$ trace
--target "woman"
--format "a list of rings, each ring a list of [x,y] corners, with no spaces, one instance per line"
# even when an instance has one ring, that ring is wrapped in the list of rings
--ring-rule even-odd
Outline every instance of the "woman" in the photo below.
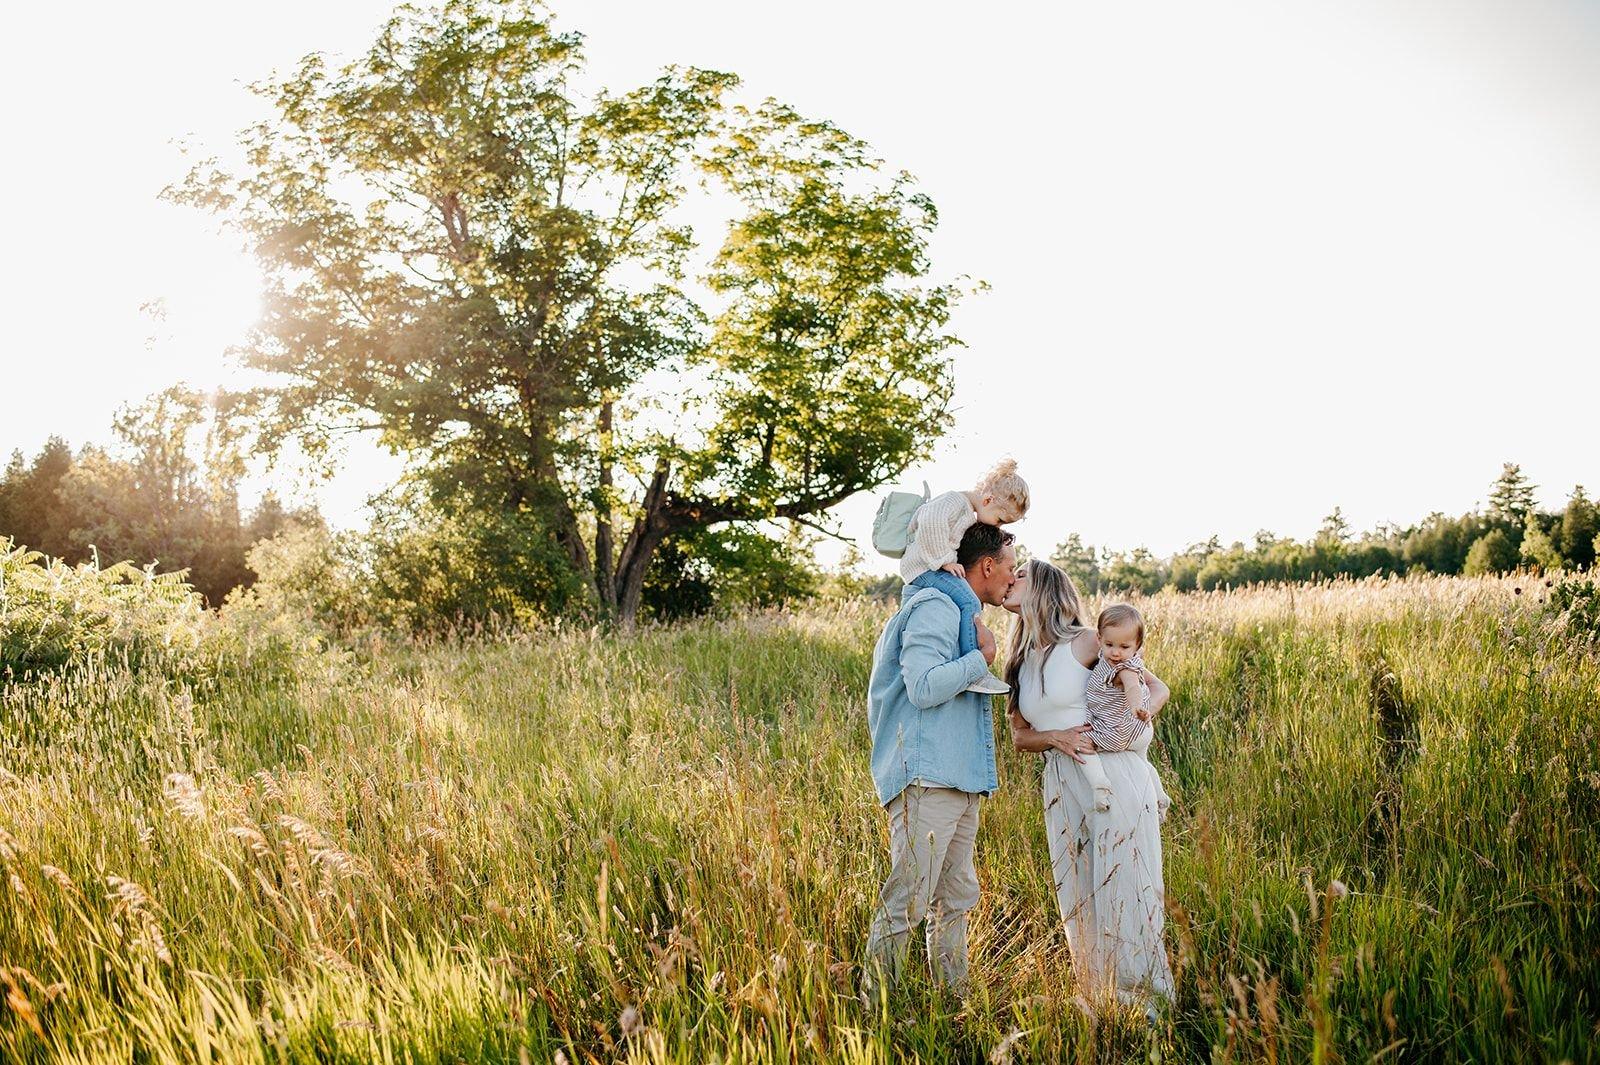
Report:
[[[1085,700],[1086,685],[1098,653],[1098,638],[1070,576],[1047,562],[1032,559],[1020,572],[1004,606],[1014,614],[1006,675],[1012,690],[1007,702],[1013,742],[1018,750],[1044,753],[1043,804],[1057,897],[1071,951],[1078,987],[1093,999],[1113,994],[1124,1003],[1141,1005],[1153,1014],[1156,998],[1171,999],[1172,979],[1163,941],[1164,899],[1158,795],[1162,794],[1152,766],[1143,758],[1116,747],[1115,737],[1093,735]],[[1114,792],[1110,812],[1097,813],[1091,788],[1079,764],[1081,754],[1097,750]],[[1161,708],[1171,693],[1159,679],[1148,673],[1152,712]]]

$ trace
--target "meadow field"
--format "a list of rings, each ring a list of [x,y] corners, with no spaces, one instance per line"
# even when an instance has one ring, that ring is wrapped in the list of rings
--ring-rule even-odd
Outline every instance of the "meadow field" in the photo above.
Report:
[[[10,1062],[903,1061],[1595,1061],[1600,1005],[1600,744],[1596,732],[1600,657],[1552,616],[1543,579],[1417,578],[1151,597],[1149,662],[1174,688],[1154,752],[1175,805],[1166,827],[1168,934],[1179,997],[1153,1031],[1133,1017],[1090,1018],[1076,1005],[1045,858],[1036,758],[1001,745],[1001,790],[983,809],[971,1000],[959,1003],[917,976],[869,1010],[855,999],[856,967],[886,859],[886,825],[869,786],[864,697],[871,647],[886,607],[844,602],[617,634],[568,627],[423,644],[371,640],[356,648],[253,652],[249,637],[138,656],[104,653],[6,684],[0,700],[0,982],[0,1059]]]

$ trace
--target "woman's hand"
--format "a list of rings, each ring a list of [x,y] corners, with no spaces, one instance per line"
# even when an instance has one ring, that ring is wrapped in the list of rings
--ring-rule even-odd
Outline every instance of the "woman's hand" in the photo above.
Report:
[[[1047,740],[1049,748],[1071,757],[1075,762],[1084,763],[1083,755],[1095,753],[1095,745],[1093,740],[1088,734],[1090,726],[1087,724],[1068,729],[1047,730],[1039,734]]]

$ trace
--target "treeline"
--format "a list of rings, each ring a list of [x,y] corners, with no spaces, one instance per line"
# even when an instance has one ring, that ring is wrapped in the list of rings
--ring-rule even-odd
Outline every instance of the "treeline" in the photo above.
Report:
[[[179,384],[119,412],[112,426],[114,441],[109,447],[86,445],[75,453],[65,439],[53,435],[31,460],[20,450],[14,451],[0,479],[0,538],[75,564],[96,557],[106,565],[125,560],[167,571],[187,570],[187,581],[214,607],[235,587],[250,584],[255,576],[245,557],[250,546],[296,523],[320,527],[321,517],[312,509],[289,510],[270,494],[247,513],[242,512],[238,488],[246,470],[238,441],[211,397]]]
[[[1506,572],[1524,567],[1541,571],[1589,569],[1600,551],[1600,514],[1581,486],[1574,488],[1563,510],[1542,512],[1534,505],[1534,489],[1517,464],[1506,463],[1491,491],[1486,511],[1451,517],[1437,511],[1411,527],[1384,526],[1356,536],[1336,506],[1313,538],[1302,541],[1259,531],[1251,545],[1239,541],[1224,547],[1216,537],[1163,560],[1142,547],[1129,552],[1096,551],[1075,533],[1057,546],[1050,557],[1087,590],[1203,590],[1265,582],[1302,582],[1339,576],[1360,577],[1420,572],[1450,575],[1476,575]]]
[[[31,458],[16,450],[0,479],[0,540],[75,564],[97,559],[105,568],[126,561],[164,573],[180,572],[214,609],[236,590],[258,588],[261,598],[342,631],[371,628],[418,632],[585,614],[581,588],[564,575],[547,529],[531,515],[480,506],[430,471],[416,471],[369,499],[373,520],[365,531],[331,531],[314,508],[289,509],[270,493],[246,513],[239,502],[247,443],[227,403],[179,384],[124,409],[114,419],[110,446],[87,445],[77,450],[55,435]],[[641,602],[643,616],[661,620],[768,605],[811,596],[824,586],[806,541],[794,535],[777,539],[757,525],[733,523],[713,529],[688,529],[662,543],[645,578]]]

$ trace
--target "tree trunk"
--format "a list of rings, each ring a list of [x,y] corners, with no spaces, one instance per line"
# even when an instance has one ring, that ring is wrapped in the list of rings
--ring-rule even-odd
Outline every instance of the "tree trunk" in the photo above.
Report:
[[[636,623],[637,616],[642,600],[643,583],[656,550],[666,535],[664,528],[656,532],[649,533],[639,541],[633,558],[626,568],[619,570],[617,577],[618,587],[617,621],[625,629],[632,629]]]
[[[610,502],[613,479],[611,448],[613,421],[613,404],[609,399],[602,403],[599,416],[599,450],[598,492],[596,500],[595,583],[604,616],[615,617],[618,611],[618,589],[613,579],[614,539]]]
[[[642,510],[621,550],[612,582],[617,622],[626,630],[634,626],[642,599],[643,583],[656,550],[673,527],[667,509],[667,484],[672,470],[666,460],[660,460],[642,501]]]

